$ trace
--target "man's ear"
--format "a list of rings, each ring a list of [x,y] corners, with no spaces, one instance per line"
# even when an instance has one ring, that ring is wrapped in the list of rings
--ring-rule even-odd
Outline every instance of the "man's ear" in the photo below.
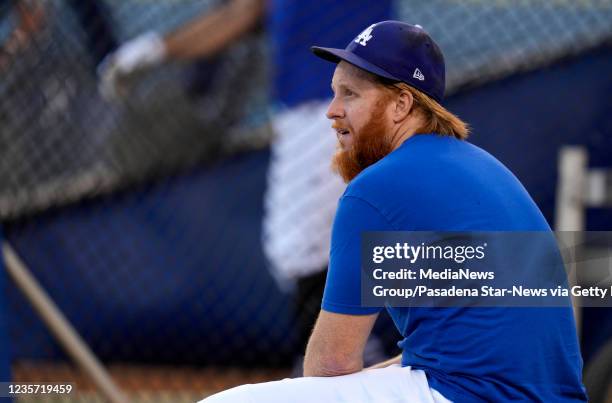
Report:
[[[408,91],[402,90],[398,95],[395,100],[393,114],[393,119],[396,124],[406,119],[413,109],[414,101],[413,95]]]

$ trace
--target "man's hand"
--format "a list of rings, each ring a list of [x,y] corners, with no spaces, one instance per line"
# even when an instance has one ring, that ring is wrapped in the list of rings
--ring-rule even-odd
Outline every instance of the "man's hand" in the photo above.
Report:
[[[115,52],[110,54],[102,61],[98,67],[99,83],[99,90],[101,95],[108,100],[117,100],[126,96],[129,88],[129,81],[138,73],[157,65],[163,61],[166,55],[166,48],[163,38],[158,34],[154,32],[148,32],[129,41],[120,46]]]
[[[233,0],[224,3],[211,12],[204,13],[188,23],[162,37],[154,32],[148,32],[122,45],[113,53],[107,56],[98,67],[99,83],[99,91],[106,100],[117,100],[127,95],[129,88],[129,83],[138,73],[150,68],[166,60],[179,61],[190,61],[213,56],[224,50],[231,44],[243,37],[263,16],[266,4],[266,0]]]

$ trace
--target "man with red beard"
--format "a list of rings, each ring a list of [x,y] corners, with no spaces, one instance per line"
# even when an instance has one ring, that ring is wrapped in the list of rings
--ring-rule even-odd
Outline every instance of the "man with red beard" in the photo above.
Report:
[[[446,308],[385,306],[403,339],[399,344],[403,351],[398,357],[370,368],[363,369],[364,347],[381,308],[361,303],[361,235],[368,231],[551,231],[536,205],[514,175],[490,154],[465,141],[468,134],[467,125],[440,104],[444,95],[445,69],[442,53],[437,45],[421,27],[394,21],[385,21],[368,26],[344,49],[313,47],[315,55],[337,64],[331,85],[334,95],[327,112],[337,134],[339,147],[332,164],[348,185],[339,202],[332,232],[330,262],[321,311],[307,346],[304,368],[305,377],[238,387],[211,397],[206,402],[422,402],[587,401],[581,378],[582,365],[571,307],[458,307]]]

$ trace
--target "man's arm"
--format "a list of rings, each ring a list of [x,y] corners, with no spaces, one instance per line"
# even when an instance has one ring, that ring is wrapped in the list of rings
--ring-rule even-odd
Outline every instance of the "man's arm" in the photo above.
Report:
[[[307,346],[304,364],[304,376],[339,376],[361,371],[363,367],[363,354],[366,342],[379,313],[368,315],[350,315],[333,313],[322,310],[320,313]]]
[[[138,73],[154,67],[164,62],[171,61],[186,61],[215,55],[236,41],[254,27],[264,14],[266,0],[231,0],[225,4],[195,19],[171,33],[164,36],[152,31],[144,33],[137,37],[123,44],[114,52],[108,55],[98,67],[100,92],[106,99],[117,99],[128,95],[129,80]]]
[[[263,15],[266,0],[233,0],[208,14],[189,23],[185,26],[165,36],[164,41],[168,60],[192,60],[197,58],[211,56],[222,50],[253,28]]]

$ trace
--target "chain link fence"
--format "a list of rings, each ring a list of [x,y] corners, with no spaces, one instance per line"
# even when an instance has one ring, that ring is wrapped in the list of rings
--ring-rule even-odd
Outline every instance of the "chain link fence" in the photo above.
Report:
[[[479,84],[513,74],[530,70],[581,53],[610,41],[611,33],[612,3],[608,1],[530,0],[501,0],[485,1],[475,0],[459,1],[436,0],[432,1],[408,1],[396,2],[399,19],[421,24],[432,36],[443,50],[447,65],[447,94],[466,86]]]
[[[232,385],[288,377],[303,343],[294,315],[295,291],[281,290],[269,272],[260,237],[270,144],[274,139],[270,112],[277,103],[268,93],[275,70],[268,18],[217,56],[188,63],[167,63],[140,74],[125,102],[111,103],[99,96],[96,68],[106,55],[122,43],[146,31],[171,32],[197,15],[210,13],[227,2],[211,0],[149,1],[133,0],[0,0],[0,210],[5,236],[98,358],[109,365],[111,375],[135,402],[190,401]],[[447,61],[447,94],[550,64],[611,42],[612,38],[612,2],[601,0],[466,0],[404,0],[391,3],[388,17],[422,25],[441,46]],[[24,381],[75,382],[78,388],[71,401],[102,401],[87,378],[73,365],[17,288],[8,281],[6,294],[13,379]],[[344,33],[342,20],[371,12],[338,2],[332,9],[320,10],[314,4],[301,6],[307,20],[323,46],[359,32]],[[395,335],[381,327],[383,355],[392,354]],[[309,17],[322,14],[334,16],[334,21]],[[316,85],[296,77],[296,86]],[[304,38],[294,38],[297,53]]]

